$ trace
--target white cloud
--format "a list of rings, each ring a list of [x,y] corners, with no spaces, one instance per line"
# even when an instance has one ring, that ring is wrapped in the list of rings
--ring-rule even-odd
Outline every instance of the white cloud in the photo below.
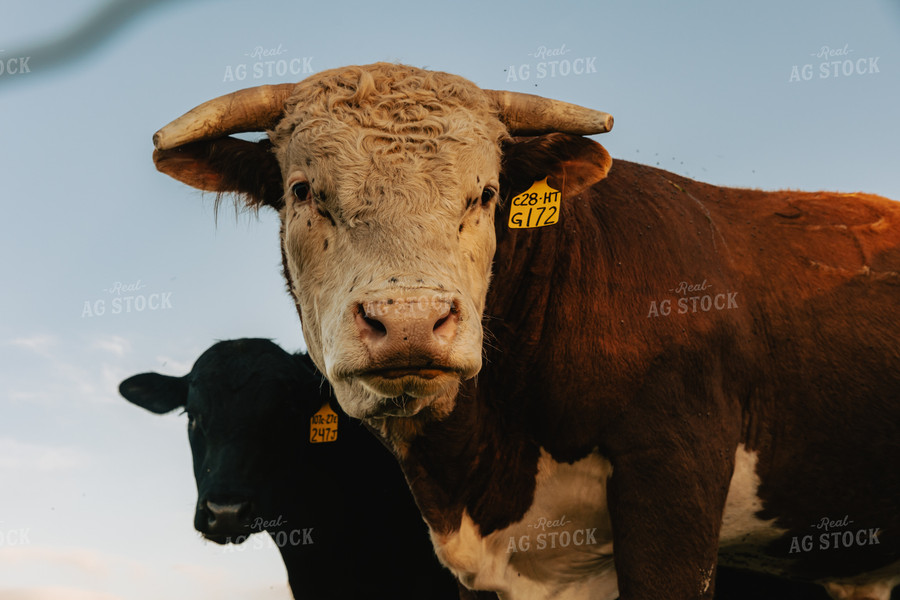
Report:
[[[87,548],[65,548],[38,546],[23,546],[19,547],[0,548],[0,565],[8,567],[14,564],[19,568],[27,568],[37,565],[49,573],[59,573],[61,568],[71,569],[95,579],[108,578],[111,574],[124,572],[135,578],[146,578],[150,572],[145,565],[135,560],[107,554]]]
[[[38,471],[44,472],[65,470],[86,467],[90,462],[89,455],[80,449],[72,447],[42,445],[24,442],[7,437],[0,437],[0,470],[20,470],[29,472]]]
[[[214,588],[222,585],[222,582],[228,580],[228,570],[223,567],[214,567],[192,564],[183,564],[174,564],[173,569],[183,575],[187,578],[208,588]]]
[[[150,598],[165,597],[188,598],[195,600],[219,600],[223,598],[253,598],[257,600],[288,600],[292,599],[285,575],[277,575],[269,581],[246,582],[246,574],[229,567],[229,561],[223,560],[221,566],[182,563],[146,564],[137,560],[84,548],[25,547],[0,548],[0,578],[8,578],[9,574],[40,573],[42,585],[29,585],[23,581],[15,587],[0,588],[0,600],[122,600],[123,597],[107,592],[121,590],[123,585],[140,590],[140,594],[128,594],[128,598]],[[59,585],[51,586],[42,582],[52,580],[58,581]],[[94,585],[105,592],[87,589]],[[245,562],[235,559],[233,565]]]
[[[39,587],[16,589],[6,589],[0,588],[0,599],[5,600],[125,600],[122,596],[95,591],[59,586],[43,586]]]
[[[36,334],[31,336],[15,338],[7,342],[8,344],[29,350],[47,358],[51,357],[51,350],[59,344],[59,340],[56,336],[49,334]]]
[[[63,340],[51,335],[36,334],[8,340],[6,345],[27,350],[33,353],[32,357],[25,358],[22,364],[27,365],[18,381],[12,382],[9,388],[4,390],[7,397],[18,402],[34,402],[53,404],[63,400],[70,405],[73,399],[85,400],[89,402],[116,403],[120,401],[117,391],[120,382],[133,373],[120,366],[124,357],[132,352],[132,344],[128,339],[115,335],[94,336],[86,342],[81,343]],[[34,372],[42,373],[35,379]]]
[[[91,347],[109,352],[120,358],[131,351],[131,345],[130,341],[120,336],[111,335],[97,338],[91,345]]]

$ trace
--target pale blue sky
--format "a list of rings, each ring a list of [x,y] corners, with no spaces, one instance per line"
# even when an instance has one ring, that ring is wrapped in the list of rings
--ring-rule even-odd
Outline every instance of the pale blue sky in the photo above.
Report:
[[[241,87],[301,79],[304,74],[254,78],[254,63],[273,59],[315,70],[385,60],[455,72],[485,87],[537,93],[613,113],[615,130],[598,138],[614,157],[652,164],[716,184],[748,187],[868,191],[900,200],[900,116],[900,8],[895,0],[628,2],[224,2],[167,2],[145,11],[83,56],[42,72],[39,62],[27,62],[31,73],[0,76],[0,530],[0,599],[126,598],[287,598],[285,579],[278,552],[259,543],[231,552],[201,541],[191,528],[195,492],[182,416],[156,417],[120,400],[115,389],[122,378],[150,369],[181,375],[214,340],[245,336],[271,337],[291,351],[303,347],[299,324],[280,277],[276,217],[268,213],[237,218],[226,208],[215,225],[210,199],[154,171],[151,133],[200,102]],[[0,62],[18,58],[18,50],[57,39],[103,3],[31,0],[4,7],[0,27]],[[115,283],[138,286],[147,303],[154,294],[160,309],[114,313]],[[568,76],[540,77],[539,62],[570,60]],[[839,60],[838,76],[823,77],[821,62]],[[809,80],[790,81],[793,68],[808,65]],[[257,47],[282,53],[262,60],[251,56]],[[823,47],[846,54],[820,58]],[[844,60],[852,60],[852,75],[842,72]],[[246,78],[238,82],[239,65],[246,65]],[[11,531],[24,542],[11,546]]]

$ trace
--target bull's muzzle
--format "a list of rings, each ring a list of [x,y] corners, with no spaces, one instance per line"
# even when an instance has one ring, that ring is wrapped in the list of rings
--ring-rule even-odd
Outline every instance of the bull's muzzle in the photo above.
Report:
[[[398,356],[419,357],[412,362],[424,362],[420,359],[436,359],[446,355],[448,347],[455,340],[460,311],[451,299],[427,296],[389,298],[384,300],[362,302],[357,305],[355,319],[360,338],[376,364],[384,362],[393,364]]]
[[[359,339],[369,355],[370,365],[362,377],[378,395],[391,397],[405,394],[417,397],[427,396],[446,385],[448,377],[458,380],[459,374],[449,361],[457,334],[461,314],[457,303],[450,298],[429,294],[416,296],[393,296],[378,300],[369,300],[356,304],[354,320]]]

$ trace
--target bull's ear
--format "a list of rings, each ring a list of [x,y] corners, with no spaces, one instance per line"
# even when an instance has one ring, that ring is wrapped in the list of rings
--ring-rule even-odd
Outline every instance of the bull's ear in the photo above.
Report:
[[[159,171],[200,190],[214,192],[220,197],[226,194],[236,194],[244,197],[246,204],[251,207],[266,205],[279,210],[283,205],[283,192],[281,172],[270,141],[266,139],[254,142],[228,137],[212,140],[191,143],[169,150],[155,150],[153,154],[154,163]]]
[[[131,377],[123,381],[119,386],[119,393],[130,402],[157,414],[163,414],[186,405],[189,384],[186,377],[180,377],[168,376],[156,373],[143,373]]]
[[[504,197],[511,197],[526,190],[536,181],[549,176],[548,185],[561,191],[563,198],[575,196],[605,178],[611,167],[613,161],[604,147],[588,138],[562,133],[552,133],[547,135],[525,138],[512,138],[504,142],[501,175],[501,188],[505,190]]]

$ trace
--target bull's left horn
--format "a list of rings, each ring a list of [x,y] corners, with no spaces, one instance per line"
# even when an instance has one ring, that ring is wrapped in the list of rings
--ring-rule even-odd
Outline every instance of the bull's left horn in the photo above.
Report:
[[[499,111],[501,118],[512,135],[540,135],[553,132],[559,132],[580,135],[598,134],[610,131],[613,125],[613,115],[580,106],[535,95],[508,91],[484,90],[492,100]]]
[[[240,90],[205,102],[170,123],[155,133],[153,137],[154,146],[158,150],[168,150],[187,143],[227,136],[232,133],[267,130],[274,127],[282,117],[284,110],[284,103],[293,92],[295,84],[279,84],[258,86]]]

